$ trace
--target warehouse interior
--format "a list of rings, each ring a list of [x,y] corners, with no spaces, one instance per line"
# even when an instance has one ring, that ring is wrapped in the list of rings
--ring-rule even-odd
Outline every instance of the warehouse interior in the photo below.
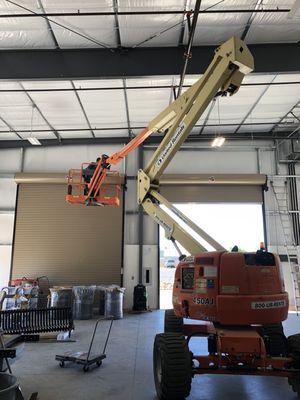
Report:
[[[300,348],[288,338],[300,334],[300,272],[300,0],[168,0],[164,1],[96,0],[0,0],[0,311],[0,333],[2,344],[0,351],[0,399],[82,399],[143,400],[218,399],[293,400],[300,396]],[[213,350],[228,327],[235,326],[232,349],[236,347],[246,323],[234,322],[243,304],[235,299],[234,308],[227,306],[225,326],[217,317],[192,312],[201,299],[210,302],[213,309],[222,302],[200,294],[215,290],[213,266],[204,267],[211,274],[187,302],[185,290],[177,294],[180,268],[196,266],[196,254],[181,244],[195,241],[208,252],[215,250],[233,257],[249,253],[279,261],[259,264],[266,274],[250,281],[260,292],[259,298],[252,297],[252,304],[271,308],[257,312],[265,313],[266,324],[255,320],[247,325],[284,326],[274,334],[285,350],[272,355],[272,333],[255,333],[262,356],[251,350],[251,368],[244,360],[240,349],[228,365],[230,350]],[[195,327],[192,335],[180,333],[183,346],[195,354],[204,353],[205,357],[182,362],[186,367],[170,369],[155,352],[155,342],[180,334],[166,329],[165,310],[173,309],[173,322]],[[205,85],[194,98],[205,103],[187,132],[184,142],[178,147],[177,139],[186,128],[189,108],[176,124],[160,129],[159,115],[184,99],[181,111],[188,103],[187,93],[197,87],[200,77],[205,84],[213,78],[223,83],[208,95]],[[235,72],[243,76],[236,93],[216,68],[208,71],[217,48],[236,37],[242,62],[235,62]],[[107,356],[90,365],[71,365],[57,355],[88,350],[95,323],[99,319],[92,350]],[[271,292],[263,286],[272,268],[279,272],[270,279],[272,287],[284,281],[279,297],[261,300]],[[104,203],[90,187],[99,169],[104,177]],[[223,294],[239,295],[233,272],[227,272],[229,280]],[[146,195],[141,193],[141,171],[152,179]],[[162,142],[174,128],[178,130],[168,146],[158,154]],[[201,336],[199,325],[215,326],[216,332]],[[249,50],[254,60],[254,68],[241,66]],[[137,286],[142,290],[145,306],[137,306]],[[144,198],[154,206],[166,211],[161,214],[145,206]],[[58,299],[61,294],[71,303],[61,305]],[[82,190],[83,201],[76,197],[75,190]],[[173,213],[171,230],[168,226],[170,209]],[[224,362],[219,368],[216,354]],[[88,169],[92,169],[92,177],[86,178]],[[159,172],[169,155],[168,165]],[[90,296],[85,305],[82,295]],[[192,229],[193,224],[205,233]],[[76,187],[78,175],[82,184]],[[15,354],[4,352],[15,348]],[[164,331],[164,339],[156,336]]]

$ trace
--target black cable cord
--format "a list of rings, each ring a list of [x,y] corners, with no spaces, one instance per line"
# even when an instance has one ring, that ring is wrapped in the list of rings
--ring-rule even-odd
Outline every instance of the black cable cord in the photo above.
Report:
[[[146,39],[133,46],[132,47],[132,48],[136,48],[159,36],[176,27],[179,25],[183,25],[187,22],[187,18],[188,17],[184,16],[183,20],[163,30],[152,35]],[[208,7],[201,11],[206,11],[225,1],[226,0],[221,0],[216,3]]]
[[[110,51],[115,52],[113,51],[115,50],[105,43],[99,42],[99,41],[79,32],[60,23],[51,19],[45,15],[41,15],[30,9],[15,2],[11,0],[5,0],[5,1],[22,9],[47,20],[52,23],[69,31],[81,37],[98,45],[103,48],[109,49]]]

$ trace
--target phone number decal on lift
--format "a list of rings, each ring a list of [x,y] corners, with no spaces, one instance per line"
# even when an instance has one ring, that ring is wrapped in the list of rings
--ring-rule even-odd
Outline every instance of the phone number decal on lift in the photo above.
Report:
[[[286,306],[286,301],[284,300],[280,300],[278,301],[274,301],[256,302],[252,302],[251,304],[251,308],[256,310],[259,309],[266,309],[277,308],[281,308]]]

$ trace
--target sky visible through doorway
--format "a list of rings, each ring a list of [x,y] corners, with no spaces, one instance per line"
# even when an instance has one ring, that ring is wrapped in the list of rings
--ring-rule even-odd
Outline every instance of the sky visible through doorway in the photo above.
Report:
[[[260,242],[264,242],[263,223],[262,208],[261,204],[221,203],[215,204],[190,203],[186,204],[176,204],[175,206],[195,223],[221,244],[229,251],[236,244],[241,250],[248,251],[255,251],[259,248]],[[165,238],[164,230],[160,227],[160,250],[162,250],[165,256],[177,256],[176,252],[172,243]]]

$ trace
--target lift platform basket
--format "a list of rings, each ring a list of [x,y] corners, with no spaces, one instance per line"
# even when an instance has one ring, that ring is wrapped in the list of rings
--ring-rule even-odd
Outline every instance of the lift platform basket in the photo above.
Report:
[[[80,169],[70,169],[68,177],[68,191],[66,197],[66,202],[73,204],[80,204],[94,206],[105,205],[116,206],[120,206],[121,181],[121,177],[119,173],[115,171],[110,171],[106,170],[102,171],[102,176],[99,181],[99,185],[97,181],[93,181],[92,173],[89,175],[87,171],[91,170],[92,172],[91,166],[96,165],[96,163],[83,163]]]

